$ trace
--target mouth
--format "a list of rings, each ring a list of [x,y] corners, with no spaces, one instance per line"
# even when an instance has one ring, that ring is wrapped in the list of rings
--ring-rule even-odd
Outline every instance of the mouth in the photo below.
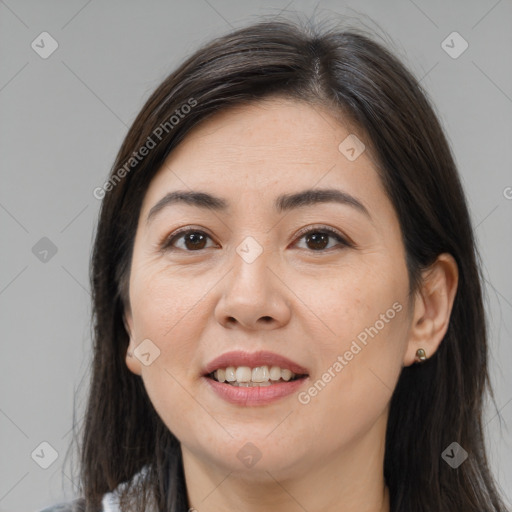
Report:
[[[269,352],[263,351],[252,353],[236,351],[221,355],[206,365],[202,375],[215,393],[223,399],[232,404],[244,406],[254,406],[268,404],[293,393],[303,386],[308,379],[310,373],[306,368],[283,356]]]

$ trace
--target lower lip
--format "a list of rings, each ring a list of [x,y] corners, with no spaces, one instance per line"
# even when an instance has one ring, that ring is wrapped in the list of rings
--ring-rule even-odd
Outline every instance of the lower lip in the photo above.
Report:
[[[249,406],[265,405],[276,401],[297,391],[308,379],[308,377],[301,378],[293,381],[282,382],[268,386],[241,387],[219,382],[209,377],[203,377],[216,393],[227,402],[238,405]]]

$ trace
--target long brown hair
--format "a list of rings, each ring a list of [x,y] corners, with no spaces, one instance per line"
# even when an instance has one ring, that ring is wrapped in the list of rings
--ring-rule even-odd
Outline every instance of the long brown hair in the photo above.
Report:
[[[483,399],[489,388],[486,331],[479,265],[467,205],[452,154],[433,107],[419,82],[390,51],[359,28],[323,30],[283,20],[261,22],[217,38],[197,51],[165,79],[143,106],[123,142],[106,185],[97,193],[103,198],[91,263],[94,345],[90,391],[82,434],[80,481],[86,512],[99,510],[102,495],[129,480],[145,466],[147,474],[135,492],[127,488],[122,499],[127,511],[129,498],[135,505],[133,510],[145,510],[146,498],[154,495],[159,512],[188,510],[180,444],[154,410],[140,378],[129,371],[124,361],[129,339],[123,320],[124,309],[129,307],[128,287],[132,250],[142,200],[151,180],[169,154],[194,126],[222,109],[276,95],[324,105],[354,123],[366,137],[382,181],[399,217],[412,291],[419,285],[420,273],[444,251],[453,255],[459,268],[459,284],[447,332],[436,354],[421,366],[404,367],[391,400],[383,470],[393,512],[493,512],[506,510],[487,465],[482,426]],[[442,459],[441,454],[455,440],[469,453],[468,459],[455,470]],[[153,146],[142,156],[141,147]]]

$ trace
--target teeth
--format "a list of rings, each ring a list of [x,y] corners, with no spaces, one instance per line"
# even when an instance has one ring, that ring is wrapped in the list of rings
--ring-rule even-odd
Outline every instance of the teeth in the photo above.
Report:
[[[240,366],[238,367],[230,366],[224,369],[221,368],[212,373],[216,381],[231,383],[236,386],[248,387],[261,386],[267,386],[279,380],[288,381],[297,376],[290,369],[282,369],[276,365],[271,367],[265,366],[251,368],[247,366]]]
[[[290,380],[293,374],[290,370],[286,369],[282,369],[281,372],[281,378],[282,376],[283,380],[288,381]]]
[[[231,382],[235,381],[236,380],[235,369],[234,367],[227,367],[225,371],[225,377],[226,381]],[[218,374],[217,375],[218,369],[215,374],[216,378]]]
[[[230,384],[236,387],[265,387],[270,386],[272,385],[270,381],[266,381],[266,382],[259,383],[249,382],[234,382]]]
[[[251,369],[248,367],[241,366],[243,367],[237,367],[235,374],[236,378],[236,381],[240,383],[244,382],[248,382],[251,381],[252,373]]]
[[[268,366],[264,366],[260,367],[257,367],[252,369],[252,373],[251,378],[252,382],[260,383],[269,381],[269,371]]]
[[[279,380],[281,377],[281,368],[277,366],[272,366],[270,370],[270,379],[273,381]]]

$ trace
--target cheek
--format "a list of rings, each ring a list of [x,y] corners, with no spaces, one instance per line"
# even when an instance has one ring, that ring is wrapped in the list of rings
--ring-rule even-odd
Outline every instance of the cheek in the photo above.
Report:
[[[318,328],[316,332],[315,349],[316,355],[328,354],[331,358],[334,353],[341,354],[349,349],[352,341],[358,339],[362,346],[372,340],[380,340],[374,344],[374,351],[396,344],[403,344],[407,324],[406,305],[408,298],[408,278],[405,264],[401,265],[383,262],[376,254],[374,259],[363,263],[359,262],[336,269],[313,281],[303,280],[301,288],[295,287],[298,291],[298,295],[307,297],[307,302],[318,321]]]
[[[333,280],[323,293],[310,294],[310,303],[321,306],[314,312],[321,318],[323,326],[315,337],[314,358],[317,362],[311,384],[299,398],[308,413],[317,418],[332,435],[333,439],[340,436],[340,424],[347,438],[373,423],[385,409],[393,391],[400,373],[407,340],[408,326],[407,306],[408,294],[408,281],[405,269],[385,268],[376,266],[355,268]]]
[[[187,333],[194,330],[194,326],[200,327],[201,323],[198,318],[202,311],[201,300],[206,294],[208,289],[214,286],[214,279],[210,284],[204,277],[179,275],[174,271],[161,265],[154,265],[154,268],[138,269],[137,273],[133,275],[130,292],[130,297],[137,331],[140,336],[153,337],[161,342],[166,348],[169,344],[176,345],[187,345]]]
[[[168,269],[145,269],[144,271],[139,267],[133,275],[130,292],[135,333],[137,343],[149,338],[157,347],[160,353],[151,365],[142,367],[141,377],[151,402],[155,409],[169,429],[180,439],[186,437],[189,426],[182,418],[194,418],[198,421],[208,421],[209,416],[202,418],[206,413],[194,399],[190,382],[191,376],[186,373],[196,369],[191,364],[197,351],[197,344],[207,320],[204,304],[201,299],[205,294],[204,278],[190,279],[171,274]]]
[[[205,279],[180,279],[163,269],[149,269],[143,270],[139,267],[133,276],[130,293],[136,344],[148,339],[158,348],[159,355],[150,366],[141,366],[141,376],[149,396],[157,411],[165,411],[167,425],[174,427],[173,411],[179,410],[186,414],[194,405],[184,388],[188,388],[193,372],[197,372],[196,367],[191,364],[198,349],[198,341],[202,337],[201,333],[207,322],[207,318],[202,298],[205,294],[204,287],[198,284]],[[194,373],[193,378],[198,378]]]

